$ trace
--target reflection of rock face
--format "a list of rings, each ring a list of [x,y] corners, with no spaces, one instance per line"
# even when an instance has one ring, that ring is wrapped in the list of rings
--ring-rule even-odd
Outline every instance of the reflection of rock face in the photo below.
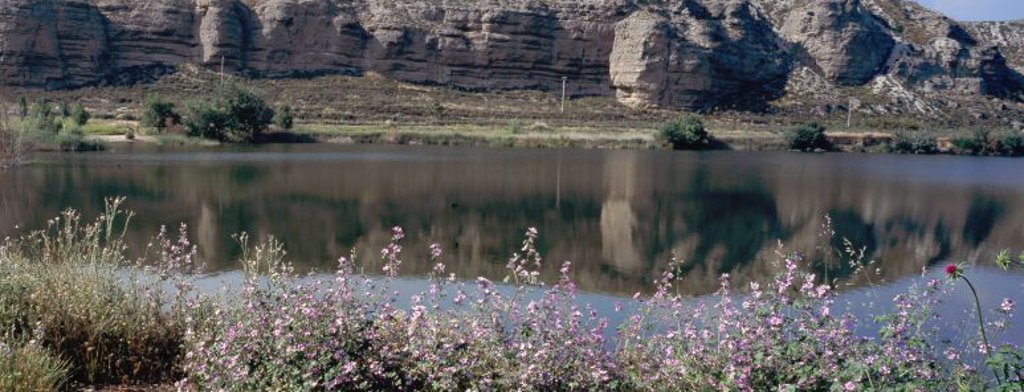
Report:
[[[602,205],[600,216],[601,246],[603,258],[612,263],[618,268],[625,271],[636,270],[643,266],[644,261],[638,248],[637,237],[638,222],[636,214],[632,205],[635,195],[643,190],[636,189],[637,164],[634,156],[628,155],[621,159],[610,161],[605,166],[604,177],[607,189],[607,196]]]
[[[524,229],[535,225],[541,232],[539,245],[546,259],[543,271],[548,281],[556,277],[560,261],[573,260],[573,274],[582,289],[630,294],[646,290],[674,251],[688,263],[683,289],[692,294],[714,291],[719,273],[729,272],[739,287],[777,272],[776,240],[783,240],[788,250],[800,250],[812,263],[824,259],[823,250],[841,245],[838,240],[821,239],[825,214],[829,214],[838,237],[848,237],[856,247],[867,247],[867,258],[877,260],[887,280],[919,273],[923,266],[945,260],[988,261],[994,251],[1024,244],[1024,190],[1010,160],[919,159],[906,157],[775,154],[604,152],[545,153],[507,150],[449,150],[452,160],[436,160],[437,149],[354,147],[360,152],[381,152],[385,158],[324,160],[316,165],[298,164],[285,153],[282,161],[224,162],[218,166],[187,161],[165,165],[86,163],[98,156],[26,171],[0,172],[0,238],[20,223],[37,228],[65,207],[74,207],[93,217],[111,192],[129,197],[127,206],[137,212],[128,241],[144,245],[161,224],[173,229],[179,221],[188,223],[210,267],[221,270],[238,267],[229,262],[238,253],[229,235],[245,230],[257,237],[271,233],[281,239],[300,268],[333,269],[336,258],[356,247],[367,272],[380,270],[378,249],[388,239],[390,226],[403,225],[409,236],[404,245],[404,274],[425,275],[432,266],[424,258],[429,243],[442,243],[448,270],[466,278],[481,276],[501,280],[508,255],[519,249]],[[836,261],[827,267],[829,277],[844,277],[851,273]],[[819,263],[814,266],[823,276],[827,270]]]

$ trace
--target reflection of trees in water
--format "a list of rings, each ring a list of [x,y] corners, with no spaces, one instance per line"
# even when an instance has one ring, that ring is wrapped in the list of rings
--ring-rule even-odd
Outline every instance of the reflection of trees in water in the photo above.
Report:
[[[684,236],[697,236],[698,240],[689,259],[690,263],[706,263],[718,252],[716,263],[718,273],[727,273],[754,261],[759,252],[768,244],[787,237],[778,218],[779,214],[773,197],[768,193],[752,189],[747,191],[719,191],[703,192],[688,196],[684,202],[682,218],[691,233],[684,233]]]
[[[983,242],[989,237],[996,225],[997,221],[1005,210],[1004,204],[992,198],[975,194],[971,199],[966,221],[963,228],[964,238],[970,245],[977,246]]]

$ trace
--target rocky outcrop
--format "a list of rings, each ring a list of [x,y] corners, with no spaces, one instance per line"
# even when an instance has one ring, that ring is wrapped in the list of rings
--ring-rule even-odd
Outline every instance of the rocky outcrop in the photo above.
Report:
[[[889,30],[883,27],[873,15],[865,11],[859,0],[816,0],[791,10],[785,19],[781,29],[782,33],[790,42],[794,42],[798,51],[804,52],[826,77],[844,85],[861,85],[883,72],[895,42]]]
[[[108,39],[106,23],[100,12],[91,3],[42,0],[8,0],[0,3],[0,78],[4,84],[57,88],[90,82],[107,72],[108,54]]]
[[[0,0],[0,85],[48,89],[150,80],[187,63],[257,77],[283,77],[337,73],[357,75],[373,72],[408,82],[448,85],[471,90],[520,89],[560,90],[565,77],[571,95],[612,95],[632,106],[697,109],[729,108],[761,109],[787,92],[787,81],[795,75],[819,74],[821,80],[837,86],[874,86],[880,78],[897,81],[909,94],[943,92],[1020,99],[1021,25],[1012,23],[962,25],[904,0],[693,0],[674,2],[617,0]]]
[[[707,1],[702,4],[686,3],[670,17],[645,10],[638,11],[616,24],[614,43],[609,61],[612,84],[620,101],[631,106],[647,106],[700,108],[742,106],[752,102],[763,101],[774,93],[789,71],[789,61],[775,54],[783,49],[767,18],[747,1],[725,0],[721,1]]]
[[[1006,57],[1008,64],[1018,72],[1024,73],[1024,20],[1008,22],[985,22],[971,23],[967,24],[967,28],[970,33],[977,41],[986,45],[999,47],[1002,54]]]

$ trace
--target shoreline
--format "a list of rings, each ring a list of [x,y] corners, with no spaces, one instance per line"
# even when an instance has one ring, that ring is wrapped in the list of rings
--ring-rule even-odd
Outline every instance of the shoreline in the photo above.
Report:
[[[438,124],[422,125],[301,123],[292,131],[271,131],[263,134],[260,141],[253,144],[364,144],[447,146],[453,147],[590,149],[671,150],[659,142],[655,129],[586,126],[576,127],[549,127],[543,124],[513,129],[489,124]],[[934,141],[934,152],[920,153],[893,150],[898,135],[894,133],[863,131],[827,131],[826,136],[834,147],[830,152],[852,153],[931,155],[1000,156],[1011,157],[1015,155],[965,152],[957,150],[953,136],[936,136],[928,139]],[[155,135],[135,134],[131,139],[124,135],[139,128],[136,122],[117,121],[95,125],[104,132],[87,132],[88,139],[107,144],[141,143],[155,145],[188,146],[218,146],[220,142],[174,134]],[[715,150],[746,151],[792,151],[787,144],[785,134],[777,131],[750,131],[711,127],[709,132],[717,143]]]

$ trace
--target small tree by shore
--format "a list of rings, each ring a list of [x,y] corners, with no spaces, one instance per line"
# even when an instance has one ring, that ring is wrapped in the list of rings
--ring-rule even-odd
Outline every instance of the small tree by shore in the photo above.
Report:
[[[170,127],[181,122],[181,117],[175,110],[174,104],[157,95],[151,95],[146,97],[143,106],[142,116],[140,121],[142,126],[153,130],[159,133],[163,133]]]
[[[833,146],[826,136],[825,132],[826,128],[820,124],[815,123],[801,125],[790,131],[786,136],[790,149],[807,152],[820,150],[825,151],[832,150]]]
[[[268,128],[275,116],[275,111],[252,89],[236,84],[229,84],[215,91],[212,98],[200,100],[193,100],[186,103],[182,121],[189,136],[206,138],[226,142],[251,142],[255,140]]]
[[[676,150],[699,150],[711,148],[712,143],[712,138],[705,128],[703,120],[700,116],[694,115],[690,115],[669,122],[663,125],[658,134],[658,138],[661,142],[670,146]]]

